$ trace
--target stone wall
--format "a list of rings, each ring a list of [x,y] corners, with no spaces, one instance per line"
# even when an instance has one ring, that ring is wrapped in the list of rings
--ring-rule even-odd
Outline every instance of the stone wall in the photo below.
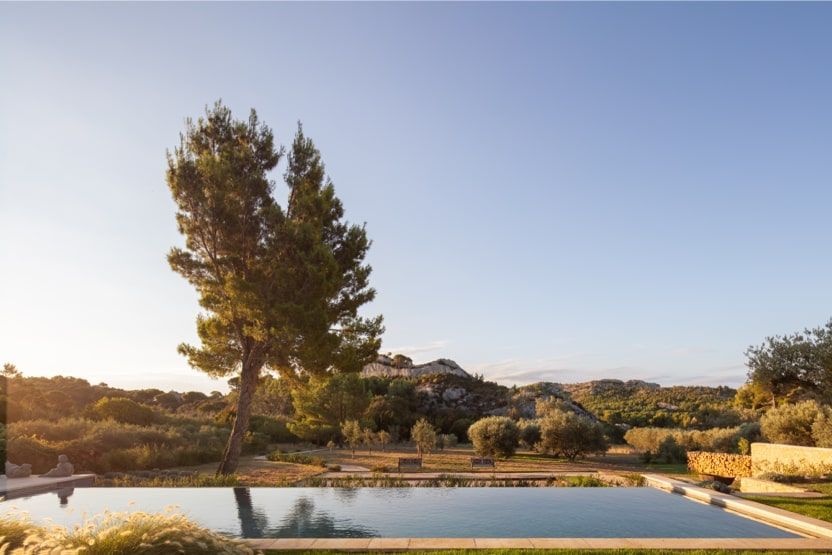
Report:
[[[739,479],[739,485],[736,481],[734,484],[739,486],[739,490],[744,493],[805,493],[807,489],[762,479],[747,477],[743,477]]]
[[[729,478],[744,477],[752,476],[752,461],[750,456],[725,453],[694,451],[687,452],[688,460],[688,467],[694,472],[705,475]]]
[[[752,476],[758,476],[765,473],[774,473],[788,475],[800,475],[817,476],[827,474],[832,474],[832,448],[821,448],[797,446],[780,444],[758,443],[751,443]]]

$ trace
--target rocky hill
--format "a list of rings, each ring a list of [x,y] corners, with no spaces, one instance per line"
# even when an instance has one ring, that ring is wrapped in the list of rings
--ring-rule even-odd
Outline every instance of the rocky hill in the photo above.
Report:
[[[450,375],[468,378],[473,378],[454,361],[449,359],[439,359],[423,364],[414,365],[412,359],[403,355],[382,355],[377,356],[376,361],[365,366],[361,373],[362,377],[383,377],[388,378],[393,377],[416,378],[431,375]]]

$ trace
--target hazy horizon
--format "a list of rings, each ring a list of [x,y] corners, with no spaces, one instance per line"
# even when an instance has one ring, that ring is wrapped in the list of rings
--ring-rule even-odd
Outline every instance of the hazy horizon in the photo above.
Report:
[[[444,357],[500,383],[575,382],[604,378],[641,379],[659,384],[738,385],[745,381],[744,350],[767,337],[822,325],[832,316],[829,208],[832,204],[832,75],[827,68],[832,49],[832,4],[658,3],[510,4],[0,4],[0,237],[0,262],[5,270],[0,303],[0,362],[13,362],[26,375],[71,375],[114,386],[207,391],[226,387],[189,367],[175,346],[195,340],[196,294],[164,260],[169,247],[182,244],[164,177],[165,150],[176,145],[185,117],[195,117],[220,97],[241,118],[253,107],[286,145],[299,119],[319,148],[350,221],[367,223],[376,300],[366,312],[386,316],[383,352],[408,354],[418,363]],[[284,200],[280,166],[276,196]]]

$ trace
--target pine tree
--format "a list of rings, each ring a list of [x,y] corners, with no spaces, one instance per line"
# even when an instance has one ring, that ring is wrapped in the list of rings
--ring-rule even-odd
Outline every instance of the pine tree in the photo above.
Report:
[[[300,375],[322,376],[332,371],[356,371],[374,358],[382,330],[381,317],[366,319],[358,316],[359,308],[374,298],[375,291],[369,287],[370,267],[363,262],[370,245],[364,227],[346,224],[342,205],[325,174],[319,152],[299,127],[288,157],[288,168],[284,176],[290,192],[285,210],[275,201],[270,173],[284,156],[284,150],[276,145],[272,131],[259,121],[253,109],[247,121],[234,120],[230,110],[218,102],[195,122],[189,120],[178,148],[168,155],[167,182],[177,206],[177,225],[185,240],[185,248],[173,248],[167,257],[172,268],[196,287],[203,313],[196,317],[200,346],[183,344],[178,348],[192,366],[215,377],[239,375],[236,416],[217,474],[234,473],[250,418],[252,400],[261,374],[268,370],[290,380]]]

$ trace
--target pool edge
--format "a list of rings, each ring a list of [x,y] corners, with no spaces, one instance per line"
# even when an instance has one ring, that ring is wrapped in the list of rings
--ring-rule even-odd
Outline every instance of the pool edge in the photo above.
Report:
[[[419,550],[490,549],[605,549],[686,550],[709,549],[731,550],[832,551],[832,539],[806,538],[598,538],[298,538],[281,538],[277,539],[248,539],[243,541],[253,549],[288,551],[319,550],[337,551],[384,552]]]
[[[648,486],[684,496],[694,500],[707,503],[767,523],[777,525],[791,531],[809,535],[813,537],[828,540],[832,539],[832,523],[766,505],[747,499],[741,498],[692,485],[686,482],[655,474],[643,474]]]

